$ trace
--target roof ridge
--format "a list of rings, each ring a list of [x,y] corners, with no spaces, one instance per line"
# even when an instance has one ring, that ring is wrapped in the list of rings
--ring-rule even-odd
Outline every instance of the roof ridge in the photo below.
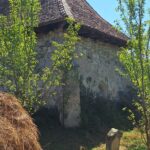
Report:
[[[84,1],[88,4],[87,5],[93,10],[91,11],[94,11],[99,18],[105,23],[111,27],[109,28],[111,28],[117,32],[118,32],[118,30],[116,30],[112,24],[106,20],[93,8],[87,1],[87,0]],[[127,39],[127,36],[121,32],[119,31],[119,34],[123,34],[121,35],[126,36]]]
[[[67,0],[57,0],[60,12],[64,17],[69,17],[74,18],[72,13],[71,10],[71,9],[66,1]]]
[[[112,27],[114,26],[109,22],[104,19],[92,6],[87,2],[87,0],[84,1],[87,3],[87,4],[92,10],[93,11],[97,14],[97,16],[101,18],[104,22],[108,24]]]
[[[101,16],[97,11],[95,11],[93,7],[85,0],[40,0],[42,9],[40,15],[40,19],[39,28],[41,29],[42,26],[51,25],[55,23],[60,23],[64,22],[65,18],[68,17],[74,18],[76,21],[81,23],[82,25],[80,32],[82,35],[96,39],[100,39],[107,42],[121,46],[125,45],[127,43],[128,37],[124,34],[114,29],[112,24],[111,24],[103,18]],[[0,13],[1,13],[5,12],[3,11],[8,8],[8,3],[7,5],[8,0],[0,0],[0,4],[2,7],[2,9],[0,9]]]

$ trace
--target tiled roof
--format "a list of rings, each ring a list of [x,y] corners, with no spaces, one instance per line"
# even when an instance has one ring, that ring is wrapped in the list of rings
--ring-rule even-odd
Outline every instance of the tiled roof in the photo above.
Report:
[[[84,25],[90,27],[91,29],[95,29],[101,32],[114,37],[117,38],[124,40],[127,40],[127,37],[123,34],[115,30],[113,26],[106,21],[85,1],[87,0],[66,0],[70,7],[73,15],[76,20],[80,22]]]
[[[42,12],[41,10],[40,19],[40,26],[45,26],[49,24],[56,23],[64,20],[66,16],[67,17],[72,17],[78,22],[79,22],[83,25],[81,34],[83,34],[88,37],[91,37],[96,39],[100,39],[106,42],[113,43],[111,44],[116,44],[120,46],[124,46],[126,43],[128,39],[123,33],[119,32],[113,28],[113,26],[106,21],[89,5],[86,0],[41,0]],[[3,12],[5,7],[3,7],[1,6],[6,6],[6,1],[8,0],[0,0],[0,13],[2,10]]]

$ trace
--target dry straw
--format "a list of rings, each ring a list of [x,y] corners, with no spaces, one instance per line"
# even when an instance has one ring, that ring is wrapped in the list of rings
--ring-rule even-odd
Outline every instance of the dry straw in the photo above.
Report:
[[[15,97],[11,95],[6,93],[0,92],[0,150],[41,150],[41,147],[38,141],[38,132],[37,128],[33,122],[31,117],[29,115],[23,108],[19,102]]]

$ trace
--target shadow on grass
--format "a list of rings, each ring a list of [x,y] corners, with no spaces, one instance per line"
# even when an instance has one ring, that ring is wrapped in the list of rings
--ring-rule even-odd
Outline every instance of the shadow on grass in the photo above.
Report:
[[[55,108],[51,110],[45,109],[46,108],[40,110],[33,116],[35,119],[40,131],[40,138],[41,146],[42,144],[44,150],[79,150],[80,146],[84,146],[87,150],[91,150],[96,147],[100,147],[101,144],[105,143],[106,134],[111,127],[116,128],[120,130],[126,130],[132,128],[131,124],[127,119],[127,114],[122,111],[123,106],[124,107],[125,106],[120,103],[115,102],[117,101],[108,101],[104,99],[100,99],[98,98],[92,99],[94,96],[90,93],[88,97],[87,95],[81,97],[82,101],[81,102],[81,113],[82,125],[81,123],[82,128],[71,129],[67,129],[62,127],[59,122],[59,114],[57,110],[57,108]]]
[[[34,115],[34,117],[39,128],[40,132],[40,141],[42,146],[44,150],[79,150],[80,148],[80,146],[84,146],[86,149],[87,150],[92,150],[92,148],[100,146],[105,140],[105,136],[107,132],[107,130],[99,131],[89,130],[81,128],[72,129],[68,129],[64,128],[59,124],[58,120],[56,120],[56,116],[52,116],[52,113],[45,110],[41,113],[40,111],[40,115]]]

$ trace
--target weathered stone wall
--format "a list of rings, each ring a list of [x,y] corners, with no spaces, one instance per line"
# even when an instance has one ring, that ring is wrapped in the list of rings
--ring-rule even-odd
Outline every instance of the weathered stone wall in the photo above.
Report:
[[[83,55],[73,62],[78,71],[78,82],[77,79],[71,78],[68,83],[72,84],[68,87],[70,93],[70,97],[66,107],[66,111],[67,113],[65,121],[65,125],[70,127],[73,126],[78,126],[80,122],[80,95],[81,91],[80,84],[86,89],[94,94],[109,100],[114,100],[119,101],[119,92],[127,93],[127,87],[131,85],[130,81],[119,74],[115,69],[122,68],[122,67],[118,59],[117,54],[119,47],[106,43],[101,42],[97,40],[97,41],[93,40],[89,38],[83,38],[83,36],[78,44],[76,49],[79,55]],[[51,66],[50,56],[51,52],[56,49],[52,46],[51,42],[54,41],[63,42],[63,35],[61,29],[53,31],[46,34],[42,34],[38,35],[38,58],[40,63],[39,67]],[[60,104],[62,104],[62,96],[60,96],[58,101],[50,98],[47,104],[47,108],[52,106],[57,105],[59,106],[61,112],[61,108]]]
[[[122,70],[123,68],[119,61],[117,54],[119,50],[119,47],[98,41],[95,41],[90,39],[82,38],[82,39],[77,48],[84,55],[78,60],[79,66],[79,73],[83,86],[97,95],[106,99],[113,100],[119,100],[119,92],[123,91],[126,92],[128,86],[132,85],[131,84],[129,80],[119,74],[118,69]]]

